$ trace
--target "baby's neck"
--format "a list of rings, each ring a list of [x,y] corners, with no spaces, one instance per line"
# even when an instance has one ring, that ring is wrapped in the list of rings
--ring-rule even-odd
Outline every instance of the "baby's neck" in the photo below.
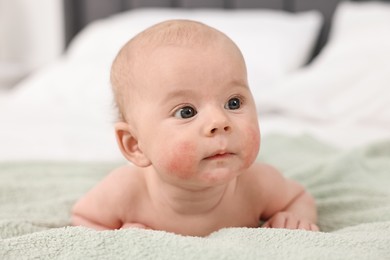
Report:
[[[210,213],[214,210],[228,197],[234,193],[236,186],[237,179],[234,179],[227,183],[222,185],[207,187],[183,187],[161,180],[157,174],[153,173],[151,174],[147,174],[148,178],[148,186],[150,197],[157,207],[168,207],[175,212],[182,215],[193,215]]]

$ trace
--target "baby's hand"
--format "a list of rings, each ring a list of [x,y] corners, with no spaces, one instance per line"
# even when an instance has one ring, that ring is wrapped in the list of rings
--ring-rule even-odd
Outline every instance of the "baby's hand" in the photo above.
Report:
[[[279,212],[262,225],[262,227],[269,228],[277,228],[296,229],[300,229],[314,231],[319,231],[319,229],[317,225],[307,220],[299,218],[299,217],[292,213],[288,212]]]
[[[148,229],[150,229],[150,228],[143,224],[137,223],[124,223],[121,228],[121,229],[132,228]]]

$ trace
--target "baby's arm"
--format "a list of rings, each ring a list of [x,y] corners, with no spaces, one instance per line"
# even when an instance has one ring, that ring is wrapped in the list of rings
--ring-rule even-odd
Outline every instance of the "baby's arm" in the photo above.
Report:
[[[78,201],[74,206],[72,210],[72,225],[77,226],[86,226],[97,230],[116,229],[121,228],[123,224],[121,218],[123,215],[123,209],[127,203],[132,203],[129,201],[124,201],[129,196],[125,196],[123,187],[129,184],[126,178],[127,174],[123,174],[124,168],[120,168],[115,170],[104,179]]]
[[[106,226],[102,224],[96,223],[89,219],[85,217],[84,217],[82,213],[78,213],[74,212],[72,214],[72,225],[75,226],[82,226],[91,228],[97,230],[108,230],[113,228]],[[79,215],[80,214],[82,215]]]
[[[83,226],[92,228],[96,230],[100,230],[115,229],[120,228],[121,224],[117,217],[116,217],[114,213],[114,209],[111,209],[110,197],[110,192],[104,180],[103,181],[82,197],[75,204],[72,209],[72,225],[77,226]],[[105,197],[104,194],[108,194]]]
[[[285,178],[274,168],[263,164],[264,175],[267,177],[261,181],[268,181],[269,185],[265,185],[265,192],[266,190],[265,198],[269,198],[262,215],[262,219],[266,220],[263,227],[296,229],[303,229],[316,231],[320,230],[316,224],[317,218],[317,213],[314,199],[303,187],[303,186],[294,181]]]

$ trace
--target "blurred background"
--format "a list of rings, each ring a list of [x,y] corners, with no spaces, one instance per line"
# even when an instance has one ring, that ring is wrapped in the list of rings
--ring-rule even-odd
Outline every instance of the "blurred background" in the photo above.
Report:
[[[117,161],[123,159],[116,144],[112,125],[117,120],[109,80],[109,72],[112,61],[121,46],[132,36],[151,25],[162,20],[184,18],[202,21],[224,32],[238,44],[246,60],[249,84],[256,102],[263,136],[275,133],[291,136],[308,135],[328,144],[344,149],[348,149],[390,138],[390,110],[388,106],[390,98],[390,1],[349,0],[0,0],[0,161],[51,160]]]
[[[8,88],[12,86],[31,72],[44,65],[55,60],[64,50],[65,42],[65,31],[63,9],[63,0],[0,0],[0,88]]]

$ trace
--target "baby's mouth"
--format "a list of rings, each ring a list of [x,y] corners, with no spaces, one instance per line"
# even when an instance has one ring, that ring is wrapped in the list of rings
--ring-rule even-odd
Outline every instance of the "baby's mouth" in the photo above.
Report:
[[[210,156],[206,157],[205,160],[211,160],[224,159],[228,158],[233,155],[235,154],[228,152],[224,151],[220,151],[220,152],[215,153]]]

